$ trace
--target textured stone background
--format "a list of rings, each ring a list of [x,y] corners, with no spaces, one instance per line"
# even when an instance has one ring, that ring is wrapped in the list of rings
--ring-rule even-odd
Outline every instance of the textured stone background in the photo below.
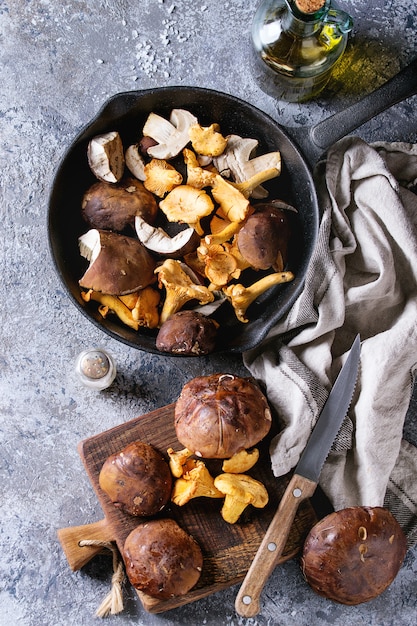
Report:
[[[111,560],[101,556],[76,574],[70,571],[55,534],[58,528],[101,520],[102,513],[77,455],[78,441],[175,400],[184,382],[199,374],[228,370],[245,373],[239,357],[219,357],[179,360],[153,356],[118,343],[90,325],[67,298],[54,269],[48,249],[47,224],[48,196],[55,170],[68,145],[111,95],[119,92],[166,85],[199,85],[237,95],[258,106],[289,128],[314,123],[343,108],[388,79],[416,55],[417,7],[408,0],[345,1],[341,4],[355,19],[355,31],[345,58],[332,84],[320,99],[305,106],[279,103],[260,91],[251,74],[248,61],[249,28],[256,5],[256,0],[77,0],[58,2],[51,0],[0,0],[0,42],[1,76],[0,101],[1,320],[0,329],[0,495],[1,507],[0,548],[0,623],[27,626],[89,625],[95,623],[94,613],[110,586]],[[297,562],[291,561],[275,571],[265,589],[262,613],[254,620],[241,620],[233,610],[236,587],[160,616],[146,615],[129,585],[125,590],[126,611],[107,623],[125,625],[263,624],[333,626],[409,626],[416,623],[416,550],[409,551],[402,572],[384,595],[367,605],[347,609],[315,596],[303,582]],[[74,358],[82,349],[97,345],[107,347],[118,363],[118,377],[107,392],[95,393],[80,386],[73,373]],[[417,141],[416,98],[412,98],[366,124],[359,132],[365,139]]]

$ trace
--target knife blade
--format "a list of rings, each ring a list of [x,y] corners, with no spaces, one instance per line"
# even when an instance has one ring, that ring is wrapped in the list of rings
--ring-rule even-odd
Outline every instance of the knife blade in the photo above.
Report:
[[[360,339],[359,334],[355,339],[344,364],[335,382],[286,489],[275,514],[260,545],[236,597],[235,609],[242,617],[252,617],[259,613],[261,591],[276,565],[284,548],[300,502],[313,495],[318,483],[321,471],[335,438],[346,415],[352,399],[357,377],[360,355]]]

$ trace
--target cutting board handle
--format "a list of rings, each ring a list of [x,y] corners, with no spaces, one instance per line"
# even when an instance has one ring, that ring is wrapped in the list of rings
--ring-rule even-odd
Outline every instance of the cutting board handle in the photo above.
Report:
[[[80,542],[84,540],[96,540],[104,542],[110,542],[114,541],[114,534],[105,518],[97,522],[86,525],[76,526],[60,529],[56,532],[63,549],[70,567],[73,571],[77,571],[89,562],[95,556],[103,550],[103,546],[80,546]]]

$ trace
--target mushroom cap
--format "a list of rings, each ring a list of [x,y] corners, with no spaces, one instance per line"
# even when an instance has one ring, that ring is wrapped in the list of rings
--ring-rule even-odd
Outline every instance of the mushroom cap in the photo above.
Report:
[[[134,587],[154,597],[163,598],[184,595],[198,582],[203,564],[203,558],[201,550],[197,542],[172,519],[160,519],[150,521],[140,525],[129,534],[125,542],[123,552],[127,576]]]
[[[237,235],[237,245],[240,253],[253,268],[266,270],[272,267],[276,271],[281,271],[286,262],[287,256],[288,245],[290,237],[290,225],[285,211],[271,203],[267,204],[258,205],[256,212],[249,216]]]
[[[150,445],[140,441],[136,441],[126,446],[123,450],[108,457],[102,466],[99,476],[99,483],[102,490],[109,496],[115,507],[130,515],[142,517],[156,514],[164,508],[170,498],[172,483],[172,478],[168,463],[160,453]]]
[[[128,177],[115,184],[109,184],[105,182],[94,183],[84,194],[82,202],[82,216],[90,227],[121,232],[128,226],[134,226],[135,215],[141,215],[149,224],[154,222],[158,212],[158,204],[152,193],[145,188],[142,182],[134,178]]]
[[[311,587],[320,595],[346,605],[354,605],[368,601],[382,593],[392,582],[400,569],[407,550],[406,539],[400,526],[390,511],[382,507],[361,507],[357,506],[340,510],[325,517],[314,526],[307,537],[303,548],[302,567],[305,578]]]
[[[197,377],[185,384],[175,406],[175,428],[178,441],[198,456],[205,458],[229,458],[240,450],[252,447],[267,435],[271,427],[271,412],[266,398],[254,380],[227,374],[218,373],[210,375]]]
[[[214,349],[216,344],[218,324],[210,318],[196,311],[188,310],[183,310],[175,313],[168,318],[160,327],[156,340],[156,346],[159,351],[186,356],[198,356],[211,353]]]
[[[155,279],[154,273],[155,262],[147,250],[137,239],[109,231],[93,229],[80,238],[80,244],[81,254],[86,255],[83,251],[85,241],[90,252],[90,264],[79,283],[81,287],[111,295],[122,295],[138,291],[151,284]]]

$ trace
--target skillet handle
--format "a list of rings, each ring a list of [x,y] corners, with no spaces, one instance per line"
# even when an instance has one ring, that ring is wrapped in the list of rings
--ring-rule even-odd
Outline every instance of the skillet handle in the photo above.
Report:
[[[417,57],[402,70],[380,87],[349,107],[329,117],[310,128],[310,140],[323,152],[340,139],[383,111],[417,93]]]
[[[278,562],[284,548],[299,505],[304,500],[313,495],[317,486],[316,483],[298,474],[294,474],[285,490],[278,508],[268,528],[236,597],[235,606],[237,613],[244,617],[253,617],[260,611],[260,597],[264,586]]]

